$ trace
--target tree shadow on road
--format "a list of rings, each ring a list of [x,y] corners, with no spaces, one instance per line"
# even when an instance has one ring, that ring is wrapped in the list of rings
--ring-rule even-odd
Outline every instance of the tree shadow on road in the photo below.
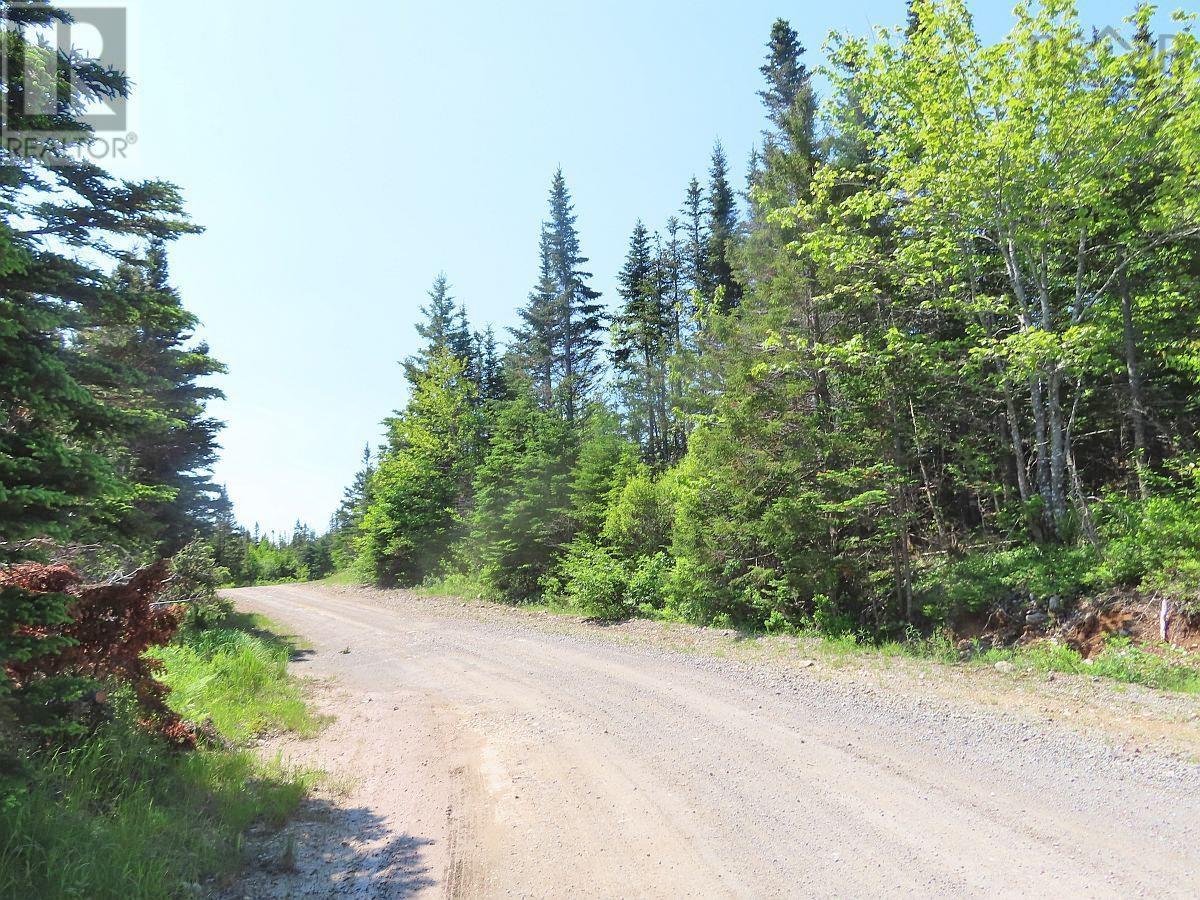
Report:
[[[427,858],[433,840],[398,831],[367,807],[342,806],[329,799],[317,797],[305,801],[291,821],[276,832],[252,831],[247,842],[246,865],[237,879],[218,895],[227,900],[246,898],[354,897],[375,900],[394,900],[411,897],[438,885],[438,873],[434,872]]]

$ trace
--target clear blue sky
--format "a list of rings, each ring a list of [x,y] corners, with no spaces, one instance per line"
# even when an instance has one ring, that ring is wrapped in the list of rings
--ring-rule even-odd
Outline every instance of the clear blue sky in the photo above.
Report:
[[[214,410],[227,424],[217,478],[227,484],[241,522],[282,531],[298,519],[323,527],[356,468],[364,441],[379,444],[382,418],[404,403],[405,389],[398,361],[415,350],[414,322],[430,281],[443,269],[477,325],[492,321],[502,333],[535,280],[537,236],[552,172],[561,163],[575,199],[583,245],[607,301],[635,219],[656,228],[679,207],[690,175],[704,175],[714,139],[722,140],[739,183],[762,124],[758,97],[763,46],[775,17],[789,18],[816,63],[830,29],[860,33],[904,20],[903,0],[856,2],[522,2],[366,2],[339,6],[302,0],[190,4],[131,0],[135,154],[113,170],[127,177],[162,176],[182,186],[194,219],[208,232],[180,241],[171,254],[174,279],[229,374],[218,381],[229,397]],[[992,38],[1007,30],[1009,3],[976,2],[979,27]],[[1084,2],[1085,22],[1118,25],[1133,3]]]

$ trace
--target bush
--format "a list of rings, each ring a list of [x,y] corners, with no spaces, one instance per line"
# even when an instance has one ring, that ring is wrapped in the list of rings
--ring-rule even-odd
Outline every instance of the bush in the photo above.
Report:
[[[170,561],[170,576],[159,599],[166,601],[184,601],[184,626],[207,629],[225,619],[234,609],[233,601],[219,595],[218,588],[232,578],[229,571],[217,564],[213,548],[204,540],[196,539],[180,550]]]
[[[1156,497],[1144,501],[1118,500],[1108,502],[1101,531],[1106,543],[1104,561],[1099,570],[1101,577],[1110,582],[1143,587],[1149,590],[1161,590],[1195,606],[1200,597],[1200,502],[1194,494]]]
[[[1097,557],[1091,546],[1051,545],[1024,545],[1016,548],[975,553],[930,567],[918,575],[915,585],[915,596],[932,622],[941,623],[965,612],[979,612],[1015,598],[1024,604],[1031,595],[1039,600],[1056,595],[1067,601],[1098,585]]]
[[[623,488],[615,496],[607,509],[601,536],[604,542],[611,546],[626,559],[649,556],[669,548],[674,511],[673,496],[673,479],[669,474],[656,481],[649,471],[643,468],[627,480]]]
[[[560,564],[560,576],[563,586],[563,594],[568,604],[582,614],[609,621],[623,618],[632,611],[628,594],[630,576],[624,564],[609,548],[587,544],[576,544],[571,546]]]
[[[649,617],[657,617],[662,615],[667,603],[666,587],[672,564],[667,554],[660,552],[650,556],[643,557],[638,561],[629,579],[626,594],[626,604],[640,614]]]

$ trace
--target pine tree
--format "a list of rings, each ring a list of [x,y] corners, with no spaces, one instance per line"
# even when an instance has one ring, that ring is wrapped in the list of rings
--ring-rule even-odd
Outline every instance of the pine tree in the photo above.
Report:
[[[581,268],[588,262],[581,252],[572,201],[560,168],[554,175],[550,192],[550,216],[543,224],[540,242],[540,278],[526,305],[520,312],[522,324],[513,330],[526,373],[544,406],[554,405],[568,423],[573,423],[584,413],[601,370],[599,354],[603,341],[604,315],[599,293],[589,286],[590,273]]]
[[[491,443],[474,477],[474,507],[471,517],[469,549],[485,583],[502,597],[520,601],[537,595],[544,576],[550,571],[556,555],[571,537],[571,466],[576,454],[576,441],[566,420],[554,410],[541,410],[529,391],[521,391],[515,399],[501,405],[494,422]]]
[[[112,282],[113,295],[121,301],[104,324],[78,331],[73,346],[76,356],[73,369],[79,381],[121,414],[108,438],[114,444],[108,452],[131,481],[138,483],[139,499],[131,504],[121,500],[118,508],[130,511],[111,519],[127,537],[136,535],[170,554],[184,545],[200,530],[207,530],[214,523],[219,492],[209,473],[217,455],[217,435],[223,424],[207,414],[207,403],[224,395],[201,380],[226,371],[210,354],[206,343],[193,341],[197,318],[185,309],[170,281],[166,249],[161,241],[152,241],[144,257],[119,264]]]
[[[557,380],[556,362],[561,326],[560,304],[554,277],[551,238],[544,226],[539,241],[539,278],[526,303],[518,312],[521,324],[509,330],[513,337],[513,355],[543,409],[551,409],[556,393]]]
[[[791,188],[787,196],[777,201],[795,203],[807,189],[816,160],[815,122],[817,103],[810,72],[802,59],[805,51],[796,33],[785,19],[777,19],[772,27],[767,58],[760,70],[767,85],[760,93],[772,129],[766,132],[763,153],[765,171],[770,172],[774,180],[784,179]],[[756,185],[763,175],[761,170],[755,178]]]
[[[613,361],[621,377],[621,385],[633,435],[642,444],[649,459],[656,462],[666,460],[670,454],[670,429],[667,405],[667,356],[672,345],[672,321],[663,288],[660,248],[656,253],[644,224],[638,221],[632,234],[626,261],[618,277],[618,292],[623,302],[612,329]]]
[[[708,236],[707,261],[715,297],[721,297],[717,307],[719,311],[726,312],[737,307],[741,299],[742,287],[735,277],[732,262],[737,229],[737,213],[735,197],[729,182],[726,158],[721,145],[718,141],[714,148],[711,161],[708,204]]]
[[[684,239],[683,252],[687,281],[690,289],[705,297],[710,296],[713,288],[709,264],[709,242],[707,228],[705,202],[701,186],[697,178],[693,176],[689,183],[682,209]]]
[[[509,399],[510,393],[493,328],[489,323],[482,332],[476,332],[474,338],[474,355],[479,399],[482,404]]]
[[[360,525],[357,549],[366,570],[384,585],[419,581],[443,555],[458,534],[479,450],[480,417],[475,386],[465,375],[465,364],[445,349],[430,358],[428,369],[417,383],[407,407],[390,422],[389,442],[369,483],[369,501]]]
[[[370,443],[364,445],[360,467],[350,485],[344,490],[342,500],[332,517],[330,531],[333,537],[332,558],[339,569],[349,568],[356,560],[356,545],[362,519],[371,500],[370,485],[374,470]]]
[[[406,377],[413,386],[427,372],[430,359],[446,351],[469,366],[472,355],[472,342],[465,307],[456,304],[446,274],[439,273],[428,292],[429,301],[419,309],[425,320],[417,323],[416,330],[425,343],[418,352],[403,362]]]
[[[758,93],[767,109],[769,119],[779,132],[788,132],[795,109],[796,102],[803,92],[809,91],[809,74],[801,59],[805,51],[796,34],[787,21],[781,18],[773,23],[768,44],[768,59],[759,69],[768,84]]]

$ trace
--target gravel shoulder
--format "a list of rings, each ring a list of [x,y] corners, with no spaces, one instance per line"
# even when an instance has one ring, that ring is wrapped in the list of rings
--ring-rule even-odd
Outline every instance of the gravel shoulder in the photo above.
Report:
[[[332,786],[312,800],[240,889],[246,897],[548,896],[645,897],[933,895],[1196,896],[1200,887],[1200,705],[1195,698],[1073,677],[1017,676],[977,668],[826,652],[793,638],[748,638],[733,633],[640,621],[605,627],[545,612],[363,588],[290,585],[231,591],[243,609],[264,613],[308,640],[315,649],[293,663],[334,723],[316,739],[272,741],[263,750],[333,773]]]

